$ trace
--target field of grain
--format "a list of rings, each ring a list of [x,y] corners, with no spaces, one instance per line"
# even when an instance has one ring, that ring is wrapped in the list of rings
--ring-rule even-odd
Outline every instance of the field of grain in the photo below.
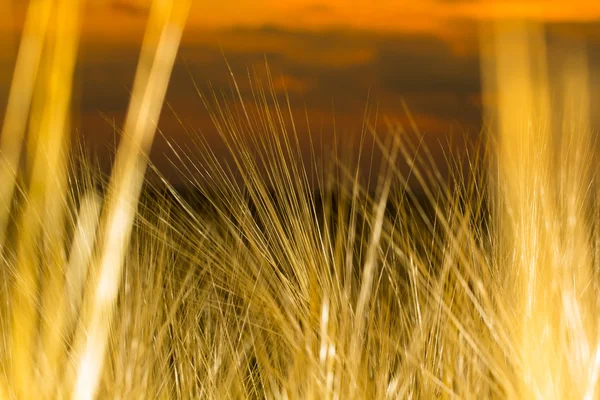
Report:
[[[177,152],[192,161],[187,187],[174,187],[167,180],[147,182],[148,158],[189,4],[185,1],[155,0],[150,14],[126,120],[110,177],[81,153],[74,152],[70,130],[72,83],[78,45],[78,1],[37,0],[30,3],[0,135],[0,398],[30,399],[155,398],[266,398],[307,399],[452,398],[594,399],[600,397],[600,194],[597,177],[596,134],[589,127],[590,106],[585,53],[577,48],[565,55],[560,75],[548,77],[542,26],[501,21],[482,27],[481,53],[486,113],[482,142],[470,143],[462,157],[448,155],[443,169],[420,140],[418,128],[390,121],[385,131],[365,130],[383,154],[377,181],[367,189],[338,153],[315,180],[302,158],[287,99],[273,91],[273,81],[255,81],[256,97],[236,108],[213,96],[202,97],[216,128],[229,149],[233,163],[224,166],[199,137],[196,154]],[[398,165],[402,162],[411,166],[409,175]],[[558,128],[548,121],[560,114]],[[550,96],[560,86],[562,97]]]

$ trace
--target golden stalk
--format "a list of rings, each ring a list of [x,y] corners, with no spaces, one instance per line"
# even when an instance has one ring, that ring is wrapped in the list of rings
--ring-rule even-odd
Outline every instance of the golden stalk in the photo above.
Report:
[[[72,394],[72,399],[91,399],[95,397],[101,374],[114,310],[120,283],[125,254],[127,249],[137,204],[143,184],[148,154],[152,143],[188,9],[189,2],[175,2],[168,0],[155,0],[153,4],[146,33],[123,134],[109,185],[104,218],[105,230],[101,239],[101,248],[98,262],[92,267],[98,269],[98,281],[90,300],[90,313],[84,321],[84,326],[77,335],[85,335],[84,344],[78,357],[75,385]]]

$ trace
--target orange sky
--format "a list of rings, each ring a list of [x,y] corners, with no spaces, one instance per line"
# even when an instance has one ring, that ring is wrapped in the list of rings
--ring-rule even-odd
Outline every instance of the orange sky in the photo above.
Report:
[[[323,29],[337,27],[390,32],[432,32],[448,34],[456,33],[460,28],[457,22],[463,19],[476,19],[494,17],[534,18],[549,21],[590,21],[600,19],[600,2],[592,0],[528,0],[524,1],[504,0],[357,0],[233,0],[206,1],[194,0],[187,29],[203,29],[226,28],[237,25],[256,26],[268,24],[297,29]],[[136,40],[141,29],[151,0],[87,0],[84,22],[84,37],[90,40],[115,41]],[[14,18],[2,18],[0,29],[14,31],[18,30],[26,1],[18,0],[1,0],[8,3],[8,12]]]
[[[473,38],[473,21],[495,17],[532,18],[545,21],[560,22],[587,22],[600,20],[600,1],[590,0],[414,0],[222,0],[210,1],[192,0],[192,6],[183,40],[184,43],[212,44],[222,46],[225,50],[254,47],[264,51],[271,49],[285,50],[286,42],[271,37],[256,44],[243,40],[211,36],[210,31],[227,31],[234,27],[254,28],[268,26],[304,31],[340,30],[376,32],[382,34],[427,34],[442,38],[453,46],[456,51],[466,51],[467,42]],[[99,47],[140,45],[151,0],[86,0],[82,28],[83,46],[100,45]],[[0,58],[13,57],[24,17],[27,0],[1,0],[9,18],[0,18],[0,33],[4,38],[0,43]],[[362,53],[349,56],[366,58],[370,55]]]

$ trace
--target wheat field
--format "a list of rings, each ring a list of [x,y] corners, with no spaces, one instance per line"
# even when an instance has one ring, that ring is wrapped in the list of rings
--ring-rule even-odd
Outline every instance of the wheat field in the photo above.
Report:
[[[73,78],[78,49],[79,4],[77,0],[31,0],[27,16],[0,135],[0,399],[178,398],[375,399],[420,398],[600,399],[600,194],[597,175],[596,135],[590,128],[589,83],[585,52],[577,48],[566,54],[559,76],[548,76],[542,26],[516,22],[492,22],[481,29],[481,61],[486,112],[482,143],[470,143],[466,154],[439,161],[421,144],[417,125],[403,126],[391,118],[384,133],[369,127],[362,135],[372,137],[383,155],[377,182],[366,189],[353,168],[336,155],[315,181],[302,157],[289,100],[276,94],[271,78],[254,78],[255,97],[237,109],[214,94],[199,93],[232,157],[232,165],[224,165],[200,137],[195,154],[176,153],[188,162],[194,196],[186,196],[165,180],[147,181],[148,159],[190,1],[153,1],[128,110],[111,175],[106,176],[74,146],[70,126]],[[559,85],[564,95],[557,99],[549,94]],[[558,113],[562,119],[558,127],[548,122]],[[401,160],[411,166],[408,176],[399,165]],[[440,161],[450,174],[441,174]]]

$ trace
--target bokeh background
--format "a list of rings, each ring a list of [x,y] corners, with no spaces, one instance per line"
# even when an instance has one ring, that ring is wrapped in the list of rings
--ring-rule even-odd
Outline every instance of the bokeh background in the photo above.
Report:
[[[210,86],[218,92],[231,93],[231,78],[227,68],[228,62],[237,79],[244,98],[251,99],[248,71],[264,74],[266,60],[270,67],[277,91],[287,89],[300,136],[305,139],[309,130],[326,142],[333,137],[355,140],[361,132],[366,107],[376,110],[380,124],[385,116],[406,122],[406,116],[401,104],[405,101],[425,138],[425,142],[439,158],[444,153],[437,148],[464,136],[478,140],[481,136],[482,116],[478,34],[480,26],[495,17],[534,19],[547,23],[552,46],[549,56],[560,63],[561,47],[584,43],[587,48],[591,72],[600,68],[600,6],[593,2],[552,0],[518,1],[424,0],[321,0],[221,0],[194,2],[167,96],[169,107],[165,107],[159,126],[164,136],[158,137],[153,147],[152,160],[164,174],[176,183],[183,179],[172,162],[173,156],[166,139],[185,147],[191,143],[189,130],[203,136],[216,151],[226,159],[226,152],[194,86],[194,81],[207,93]],[[109,165],[118,135],[109,120],[120,127],[125,116],[150,0],[89,0],[85,7],[78,67],[76,72],[73,128],[105,166]],[[27,0],[1,0],[3,16],[0,21],[0,119],[3,115]],[[593,72],[591,93],[594,99],[600,87]],[[600,118],[592,113],[596,126]]]

